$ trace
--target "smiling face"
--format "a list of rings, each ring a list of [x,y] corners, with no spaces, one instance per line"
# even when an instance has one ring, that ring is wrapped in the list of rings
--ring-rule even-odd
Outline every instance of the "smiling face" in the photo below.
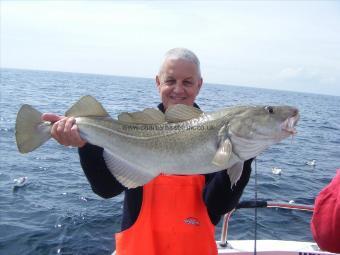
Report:
[[[175,58],[167,58],[164,62],[160,72],[156,77],[156,82],[161,98],[163,104],[165,109],[172,105],[179,104],[184,104],[190,106],[192,106],[199,91],[202,85],[202,79],[200,76],[197,66],[193,62],[186,60]]]

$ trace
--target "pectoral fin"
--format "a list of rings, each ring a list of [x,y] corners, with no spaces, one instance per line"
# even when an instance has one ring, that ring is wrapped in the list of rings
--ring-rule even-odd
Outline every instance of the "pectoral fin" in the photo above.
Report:
[[[231,184],[231,188],[235,185],[240,178],[243,170],[244,162],[242,161],[243,162],[238,162],[232,166],[232,167],[227,170]]]
[[[227,138],[221,143],[220,144],[218,149],[212,161],[212,163],[218,166],[225,167],[226,167],[227,164],[232,154],[232,144],[229,138]]]

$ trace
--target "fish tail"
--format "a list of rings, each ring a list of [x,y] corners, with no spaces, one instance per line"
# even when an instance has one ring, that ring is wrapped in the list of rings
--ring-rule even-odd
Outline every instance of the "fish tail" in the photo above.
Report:
[[[41,117],[42,113],[33,108],[32,106],[25,104],[20,109],[17,115],[16,122],[15,131],[16,141],[19,152],[23,153],[27,153],[33,151],[44,143],[51,138],[50,129],[51,131],[51,124],[47,122],[42,122]]]

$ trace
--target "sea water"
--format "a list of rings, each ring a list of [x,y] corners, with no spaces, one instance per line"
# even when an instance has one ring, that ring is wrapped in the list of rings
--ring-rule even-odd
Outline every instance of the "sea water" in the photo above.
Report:
[[[110,199],[103,199],[93,193],[80,166],[77,149],[64,147],[51,140],[35,151],[25,155],[18,153],[15,142],[15,119],[18,110],[23,103],[31,104],[40,111],[62,114],[83,95],[92,95],[102,104],[113,117],[123,111],[134,111],[149,107],[155,107],[160,101],[153,79],[84,74],[6,69],[1,69],[0,137],[0,254],[110,254],[114,249],[113,234],[119,231],[122,215],[123,194]],[[316,195],[334,177],[336,168],[340,168],[340,97],[282,91],[211,84],[204,84],[197,101],[202,110],[210,111],[233,105],[292,105],[299,108],[301,116],[297,130],[297,135],[271,147],[257,158],[257,186],[254,185],[255,172],[254,165],[251,178],[245,190],[241,200],[253,199],[256,191],[259,199],[312,204]],[[266,208],[257,210],[257,239],[273,239],[307,241],[312,241],[309,224],[312,213],[291,210]],[[240,209],[230,218],[229,239],[254,239],[254,209]],[[23,185],[18,187],[13,179],[28,177]],[[281,175],[272,174],[272,167],[282,168]],[[316,166],[306,165],[306,161],[316,159]],[[220,238],[221,223],[216,230],[216,238]]]

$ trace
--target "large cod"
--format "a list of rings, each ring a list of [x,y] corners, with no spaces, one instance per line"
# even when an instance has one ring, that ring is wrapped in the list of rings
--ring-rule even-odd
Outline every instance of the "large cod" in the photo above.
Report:
[[[183,105],[176,105],[169,108],[164,114],[158,110],[149,108],[139,112],[120,114],[117,120],[111,118],[99,102],[90,96],[84,96],[66,112],[65,116],[75,117],[81,137],[90,143],[104,148],[104,158],[109,170],[121,184],[129,188],[141,186],[160,174],[173,174],[184,175],[209,173],[227,169],[232,186],[236,184],[241,175],[243,167],[243,162],[258,155],[268,147],[295,133],[295,126],[299,118],[299,114],[296,108],[288,106],[242,106],[232,107],[209,113],[205,113],[194,107]],[[41,113],[28,105],[23,105],[19,110],[16,121],[16,139],[18,150],[22,153],[33,151],[49,139],[52,123],[41,121]]]

